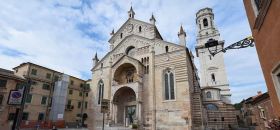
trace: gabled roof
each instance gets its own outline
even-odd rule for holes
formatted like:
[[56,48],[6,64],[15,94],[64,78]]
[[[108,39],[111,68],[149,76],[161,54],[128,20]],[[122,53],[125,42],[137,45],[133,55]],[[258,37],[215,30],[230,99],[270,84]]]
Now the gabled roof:
[[158,38],[162,40],[163,40],[163,39],[156,26],[150,23],[149,23],[142,21],[132,18],[130,18],[119,28],[109,40],[108,42],[110,42],[115,36],[116,38],[116,33],[117,35],[124,26],[125,28],[125,26],[128,22],[133,20],[137,22],[144,23],[142,24],[147,24],[153,26],[154,26],[155,31],[156,35],[156,38]]
[[8,78],[9,79],[13,79],[21,81],[24,81],[25,79],[16,75],[15,76],[13,71],[0,68],[0,77]]
[[122,55],[124,56],[121,56],[119,60],[115,62],[112,66],[113,67],[118,64],[118,63],[126,58],[130,59],[140,64],[141,65],[143,65],[140,61],[127,55]]

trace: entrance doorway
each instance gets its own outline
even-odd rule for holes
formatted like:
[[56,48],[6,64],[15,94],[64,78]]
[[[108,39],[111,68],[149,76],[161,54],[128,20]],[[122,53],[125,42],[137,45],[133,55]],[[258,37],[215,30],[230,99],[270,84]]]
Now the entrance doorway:
[[136,105],[131,105],[133,106],[127,106],[126,109],[126,121],[127,125],[132,125],[133,124],[135,119],[136,119]]
[[114,93],[113,102],[113,112],[112,114],[115,124],[126,126],[132,124],[137,117],[136,116],[137,111],[136,106],[136,95],[134,91],[134,90],[129,87],[123,87],[116,91],[115,95]]

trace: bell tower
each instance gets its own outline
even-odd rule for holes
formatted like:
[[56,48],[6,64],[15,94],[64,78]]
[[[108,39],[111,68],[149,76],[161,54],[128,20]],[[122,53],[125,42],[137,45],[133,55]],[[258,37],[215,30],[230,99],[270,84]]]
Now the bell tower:
[[219,44],[214,48],[220,49],[224,47],[224,41],[220,39],[220,34],[218,30],[216,28],[214,22],[214,15],[211,8],[205,8],[200,10],[196,13],[196,24],[198,29],[197,36],[196,51],[198,58],[199,56],[200,69],[201,79],[200,80],[201,88],[208,87],[218,88],[221,89],[221,98],[224,102],[229,103],[231,102],[231,95],[227,78],[224,62],[224,58],[223,53],[219,53],[214,56],[212,56],[209,52],[208,48],[205,48],[205,43],[211,39],[216,40],[217,40]]

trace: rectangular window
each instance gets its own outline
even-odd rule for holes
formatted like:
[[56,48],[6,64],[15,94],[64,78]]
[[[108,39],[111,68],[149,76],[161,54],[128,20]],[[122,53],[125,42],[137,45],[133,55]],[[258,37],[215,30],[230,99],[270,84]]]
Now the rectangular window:
[[82,84],[81,82],[80,87],[83,88],[83,83]]
[[88,102],[85,102],[85,109],[87,109]]
[[0,105],[2,105],[4,99],[4,95],[0,95]]
[[10,121],[14,120],[15,116],[16,116],[15,113],[9,113],[8,118],[9,122]]
[[56,75],[54,78],[54,81],[58,81],[59,80],[59,76]]
[[69,95],[72,95],[73,94],[73,90],[70,89],[69,91]]
[[50,90],[50,85],[45,83],[44,83],[42,87],[42,89],[49,90]]
[[28,112],[23,112],[22,119],[23,120],[28,120],[29,114]]
[[39,113],[38,117],[38,121],[40,121],[44,120],[44,113]]
[[42,105],[46,105],[47,103],[47,97],[46,96],[42,96],[41,103]]
[[272,73],[272,77],[274,85],[276,96],[277,96],[279,101],[280,101],[280,64],[274,69],[273,69]]
[[71,105],[71,100],[68,100],[67,105]]
[[82,96],[82,92],[79,92],[79,96]]
[[81,108],[81,102],[79,100],[78,104],[78,108]]
[[16,89],[18,90],[23,88],[23,84],[19,83],[16,84]]
[[88,93],[86,93],[86,97],[88,97]]
[[7,83],[7,80],[4,80],[0,79],[0,88],[5,88]]
[[51,74],[49,73],[47,73],[46,76],[47,79],[51,79]]
[[26,97],[25,103],[26,102],[27,103],[31,103],[32,99],[32,95],[31,94],[27,94]]
[[70,84],[73,85],[74,83],[73,79],[72,81],[71,79]]
[[31,72],[32,75],[37,75],[37,70],[36,69],[32,69]]

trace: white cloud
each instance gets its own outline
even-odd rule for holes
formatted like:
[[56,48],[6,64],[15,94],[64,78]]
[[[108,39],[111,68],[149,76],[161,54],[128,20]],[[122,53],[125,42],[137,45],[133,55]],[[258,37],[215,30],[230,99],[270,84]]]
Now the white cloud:
[[[108,41],[110,32],[114,27],[115,31],[127,20],[127,12],[130,6],[130,0],[96,0],[92,1],[82,0],[27,1],[22,2],[9,0],[4,3],[0,4],[0,67],[10,69],[24,62],[30,61],[74,76],[85,78],[90,78],[89,76],[85,76],[84,73],[90,74],[91,64],[91,60],[96,50],[103,57],[108,50]],[[136,13],[136,18],[148,22],[153,11],[157,21],[156,25],[165,40],[173,42],[178,42],[177,33],[181,24],[182,24],[187,32],[187,42],[190,49],[194,51],[195,42],[196,37],[195,14],[198,10],[205,7],[209,7],[213,8],[215,15],[215,21],[223,39],[226,40],[226,46],[251,34],[243,6],[242,0],[232,1],[204,0],[197,1],[187,0],[174,0],[170,1],[154,0],[142,0],[140,1],[132,1],[133,6]],[[264,82],[262,74],[255,50],[255,48],[235,51],[230,51],[225,54],[225,61],[230,84],[233,84],[232,89],[234,101],[241,99],[234,95],[240,95],[243,99],[256,93],[249,88],[264,90],[264,84],[253,87],[249,85],[235,87],[236,84],[257,81]],[[1,46],[6,48],[13,49],[26,54],[18,57],[4,55],[1,51]],[[243,88],[248,88],[248,93],[240,94]],[[78,25],[84,25],[86,28],[79,28]]]

